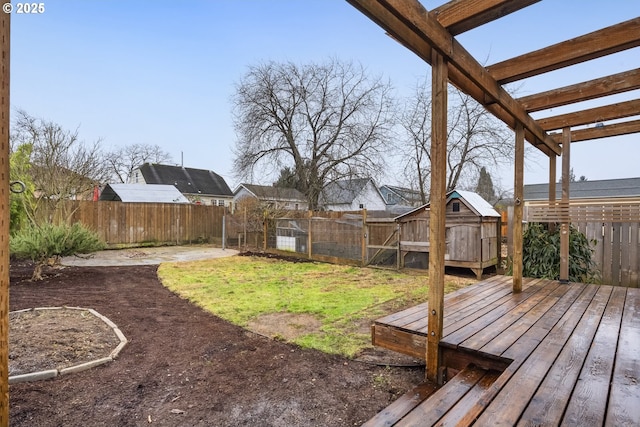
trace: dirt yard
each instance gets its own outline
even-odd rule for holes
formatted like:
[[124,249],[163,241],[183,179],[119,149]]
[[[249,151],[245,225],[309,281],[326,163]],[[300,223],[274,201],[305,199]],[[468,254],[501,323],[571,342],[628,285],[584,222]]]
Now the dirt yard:
[[[361,424],[423,378],[425,369],[418,367],[385,367],[329,355],[273,340],[232,325],[194,306],[165,289],[157,279],[155,266],[99,267],[69,267],[45,270],[45,281],[29,282],[31,271],[30,265],[11,263],[10,310],[47,306],[76,306],[94,309],[114,322],[130,341],[116,361],[81,372],[38,382],[10,385],[10,420],[12,426],[334,426],[355,426]],[[88,356],[81,353],[63,353],[62,360]],[[33,334],[24,333],[19,339],[35,339]]]

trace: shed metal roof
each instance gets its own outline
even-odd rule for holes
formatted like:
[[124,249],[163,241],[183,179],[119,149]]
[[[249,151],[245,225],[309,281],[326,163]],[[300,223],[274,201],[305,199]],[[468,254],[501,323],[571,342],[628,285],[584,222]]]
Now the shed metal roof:
[[500,217],[501,215],[493,208],[491,204],[478,194],[474,192],[461,190],[455,190],[448,193],[447,197],[447,201],[453,198],[460,198],[464,199],[471,208],[477,211],[478,214],[483,217]]
[[188,199],[173,185],[151,184],[107,184],[101,193],[100,200],[130,202],[159,203],[190,203]]
[[[461,190],[453,190],[447,193],[447,203],[452,199],[462,199],[465,204],[471,209],[475,211],[480,217],[500,217],[501,215],[483,198],[478,194],[473,192]],[[429,203],[424,205],[396,217],[398,219],[410,215],[418,211],[429,209],[430,205]]]

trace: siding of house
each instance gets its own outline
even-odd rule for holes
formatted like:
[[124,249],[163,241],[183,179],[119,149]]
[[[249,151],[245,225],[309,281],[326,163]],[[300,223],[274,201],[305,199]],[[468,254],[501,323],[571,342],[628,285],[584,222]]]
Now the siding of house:
[[337,211],[357,211],[362,209],[373,210],[379,210],[384,211],[386,208],[386,204],[380,193],[370,180],[358,195],[354,199],[350,204],[346,203],[340,204],[327,204],[325,207],[326,210]]

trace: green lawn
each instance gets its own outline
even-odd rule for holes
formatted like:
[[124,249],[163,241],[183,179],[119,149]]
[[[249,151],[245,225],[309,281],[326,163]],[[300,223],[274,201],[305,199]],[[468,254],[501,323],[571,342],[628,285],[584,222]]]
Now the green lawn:
[[[259,321],[261,315],[284,313],[313,315],[320,323],[322,327],[291,339],[298,345],[353,357],[363,349],[370,346],[370,334],[367,327],[372,320],[405,307],[425,301],[427,296],[428,275],[422,272],[397,272],[389,270],[343,266],[321,263],[295,263],[258,257],[237,256],[228,258],[184,263],[161,263],[158,274],[164,285],[174,292],[216,315],[245,328],[252,322]],[[450,292],[473,282],[472,280],[447,277],[446,291]]]

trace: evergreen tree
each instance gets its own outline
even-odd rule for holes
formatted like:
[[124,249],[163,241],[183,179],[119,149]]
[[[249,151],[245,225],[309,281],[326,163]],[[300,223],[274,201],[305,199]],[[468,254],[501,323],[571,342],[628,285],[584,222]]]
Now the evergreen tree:
[[492,203],[496,200],[496,196],[493,184],[492,179],[489,172],[487,172],[486,168],[483,166],[480,171],[477,185],[475,191],[488,202]]

